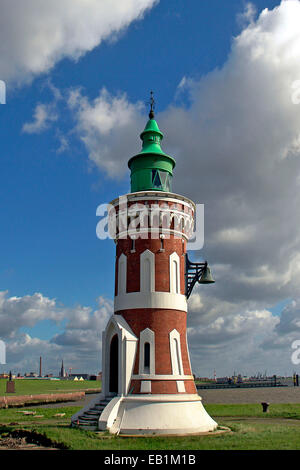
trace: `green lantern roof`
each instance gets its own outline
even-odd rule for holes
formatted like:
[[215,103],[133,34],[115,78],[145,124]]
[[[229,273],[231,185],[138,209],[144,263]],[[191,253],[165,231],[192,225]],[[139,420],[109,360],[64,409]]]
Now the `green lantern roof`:
[[156,121],[154,118],[153,105],[153,101],[152,103],[148,121],[144,130],[140,135],[142,142],[142,150],[136,155],[129,160],[128,165],[131,171],[131,191],[134,192],[148,190],[155,190],[171,192],[171,183],[173,174],[173,170],[176,164],[174,158],[164,153],[161,147],[161,142],[163,139],[163,134],[160,130]]

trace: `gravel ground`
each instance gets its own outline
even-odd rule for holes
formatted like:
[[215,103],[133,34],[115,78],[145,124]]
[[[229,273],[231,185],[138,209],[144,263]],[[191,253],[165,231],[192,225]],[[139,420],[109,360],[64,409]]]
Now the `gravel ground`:
[[219,390],[213,389],[212,390],[204,389],[199,390],[199,394],[202,398],[203,404],[216,403],[244,403],[246,404],[266,402],[271,403],[300,403],[300,387],[262,387],[257,388],[251,388],[223,389]]
[[0,439],[0,451],[7,450],[39,450],[59,450],[59,449],[41,446],[35,444],[31,444],[26,442],[26,439],[22,438],[18,438],[8,437],[9,438]]

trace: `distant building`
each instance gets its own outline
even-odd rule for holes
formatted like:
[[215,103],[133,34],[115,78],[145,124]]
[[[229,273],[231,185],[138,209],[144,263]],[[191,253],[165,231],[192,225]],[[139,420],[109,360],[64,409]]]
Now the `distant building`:
[[66,373],[64,367],[63,360],[62,362],[61,369],[59,375],[59,377],[66,377]]
[[38,374],[34,372],[29,372],[31,373],[25,373],[24,376],[27,377],[33,377],[34,378],[38,376]]
[[73,379],[76,377],[78,378],[78,381],[81,377],[85,380],[89,380],[90,378],[90,374],[83,374],[77,373],[79,374],[70,374],[69,377]]

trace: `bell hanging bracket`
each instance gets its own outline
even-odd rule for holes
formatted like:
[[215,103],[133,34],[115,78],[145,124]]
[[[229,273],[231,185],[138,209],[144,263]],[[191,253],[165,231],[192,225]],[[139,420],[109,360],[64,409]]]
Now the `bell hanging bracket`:
[[185,272],[186,292],[185,294],[188,300],[196,283],[203,284],[210,284],[215,282],[213,278],[209,267],[207,261],[203,262],[199,262],[195,263],[190,261],[186,253],[186,267]]

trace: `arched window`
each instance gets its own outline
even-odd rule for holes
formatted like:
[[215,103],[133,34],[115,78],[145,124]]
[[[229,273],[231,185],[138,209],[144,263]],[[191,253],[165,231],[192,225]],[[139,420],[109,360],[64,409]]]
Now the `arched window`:
[[181,361],[181,357],[179,349],[178,341],[177,338],[174,338],[173,340],[174,344],[175,354],[176,374],[181,375],[182,375]]
[[125,254],[123,254],[119,257],[118,264],[118,295],[123,294],[125,294],[127,290],[127,258]]
[[174,278],[173,281],[174,285],[174,289],[175,293],[179,293],[179,287],[178,270],[178,262],[175,260],[173,260],[173,274]]
[[180,294],[180,259],[178,255],[174,252],[170,257],[170,292],[173,293]]
[[133,237],[131,240],[131,252],[135,252],[135,240]]
[[155,255],[149,250],[147,250],[141,254],[140,261],[140,288],[141,292],[152,292],[156,289],[154,288],[155,284]]
[[139,374],[155,374],[155,335],[153,331],[147,328],[140,333],[139,359]]
[[182,361],[181,350],[180,333],[175,329],[174,330],[170,332],[169,336],[170,346],[171,359],[172,369],[172,373],[175,375],[182,375],[184,374]]
[[144,373],[148,374],[150,371],[150,343],[148,342],[147,341],[144,345]]

